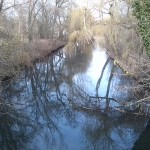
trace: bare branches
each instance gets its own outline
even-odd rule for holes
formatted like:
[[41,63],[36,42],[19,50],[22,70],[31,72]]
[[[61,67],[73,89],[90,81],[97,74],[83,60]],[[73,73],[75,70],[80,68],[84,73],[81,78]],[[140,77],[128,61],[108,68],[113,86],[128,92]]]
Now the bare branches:
[[2,11],[2,7],[3,7],[4,0],[1,0],[0,5],[0,13]]
[[[9,6],[3,9],[1,7],[1,3],[0,6],[0,12],[4,12],[11,8],[16,7],[17,7],[28,4],[30,2],[28,1],[24,3],[16,4],[14,2],[14,5]],[[5,0],[1,0],[3,1]]]
[[61,8],[63,4],[67,2],[67,0],[56,0],[56,7]]

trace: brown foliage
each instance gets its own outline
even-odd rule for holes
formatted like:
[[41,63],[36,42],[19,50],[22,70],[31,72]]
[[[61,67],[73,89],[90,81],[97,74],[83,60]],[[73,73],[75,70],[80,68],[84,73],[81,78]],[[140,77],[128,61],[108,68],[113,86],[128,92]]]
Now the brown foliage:
[[65,45],[65,42],[59,41],[40,40],[32,41],[34,42],[23,44],[25,43],[23,43],[17,39],[14,39],[10,41],[3,41],[0,46],[0,80],[7,76],[17,75],[20,70],[25,66],[27,67],[32,66],[32,62],[36,60],[44,57],[51,53],[53,51]]
[[[144,45],[137,31],[137,24],[132,19],[132,22],[122,22],[116,23],[115,21],[113,22],[111,21],[105,34],[106,43],[107,43],[105,46],[107,49],[108,54],[113,58],[114,58],[118,65],[123,69],[126,74],[131,76],[135,78],[136,80],[135,84],[133,87],[129,87],[139,96],[141,96],[141,92],[142,93],[142,99],[144,98],[147,103],[150,99],[149,100],[150,88],[150,60],[146,53],[146,51],[144,47]],[[141,97],[137,97],[140,99]]]

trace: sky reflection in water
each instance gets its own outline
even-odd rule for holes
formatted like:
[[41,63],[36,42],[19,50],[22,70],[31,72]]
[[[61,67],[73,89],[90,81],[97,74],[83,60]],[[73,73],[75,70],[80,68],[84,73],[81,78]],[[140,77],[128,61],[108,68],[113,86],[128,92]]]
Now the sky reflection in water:
[[[140,134],[143,130],[146,124],[146,119],[136,116],[118,112],[115,109],[119,104],[113,101],[109,100],[109,98],[115,98],[119,103],[133,97],[130,90],[125,90],[121,88],[127,83],[131,84],[131,79],[119,74],[123,74],[121,70],[113,65],[113,60],[110,59],[105,69],[100,83],[98,83],[104,65],[108,58],[105,51],[101,49],[96,49],[87,52],[89,53],[78,53],[70,57],[64,54],[64,50],[61,50],[44,61],[38,63],[31,69],[22,73],[17,79],[8,85],[4,85],[4,90],[2,94],[2,99],[5,105],[1,108],[0,121],[0,149],[5,150],[26,150],[30,149],[43,150],[100,150],[128,150],[132,148],[134,143],[138,138]],[[103,99],[95,97],[107,97]],[[111,74],[114,75],[110,78]]]

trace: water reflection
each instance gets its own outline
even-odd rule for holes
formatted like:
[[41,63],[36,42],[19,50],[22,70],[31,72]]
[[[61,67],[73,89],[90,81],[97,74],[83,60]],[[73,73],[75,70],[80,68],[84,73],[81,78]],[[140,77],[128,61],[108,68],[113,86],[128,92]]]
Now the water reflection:
[[[108,150],[106,149],[113,150],[126,149],[130,149],[132,148],[132,144],[134,141],[135,136],[136,136],[141,132],[141,128],[142,122],[140,122],[140,126],[139,127],[138,118],[132,116],[128,117],[128,116],[121,117],[118,119],[117,120],[115,116],[111,117],[108,114],[96,111],[91,113],[91,112],[86,110],[89,116],[83,127],[83,131],[86,136],[83,137],[85,138],[84,140],[86,144],[86,148],[84,149],[90,149],[94,150],[101,149]],[[130,136],[133,134],[134,136]]]
[[3,102],[3,106],[1,105],[0,124],[0,149],[3,150],[15,150],[24,149],[28,149],[28,146],[25,144],[32,140],[36,132],[37,128],[34,122],[27,113],[22,113],[24,112],[20,111],[13,106],[13,104],[9,103],[9,104],[4,100],[1,99],[1,102]]
[[38,149],[43,150],[51,149],[57,150],[70,149],[74,150],[78,149],[97,150],[101,149],[106,150],[111,149],[115,150],[124,149],[131,149],[134,143],[144,128],[146,123],[146,119],[120,112],[116,108],[119,104],[121,102],[132,96],[129,91],[118,91],[116,86],[121,86],[126,83],[131,81],[125,77],[114,76],[115,73],[119,74],[122,71],[113,65],[113,60],[107,57],[106,53],[99,50],[90,50],[86,53],[83,52],[77,53],[71,57],[65,54],[63,50],[59,51],[54,55],[42,62],[37,63],[34,67],[22,73],[19,78],[8,84],[4,85],[4,89],[1,96],[1,102],[4,106],[0,105],[0,145],[2,150]]

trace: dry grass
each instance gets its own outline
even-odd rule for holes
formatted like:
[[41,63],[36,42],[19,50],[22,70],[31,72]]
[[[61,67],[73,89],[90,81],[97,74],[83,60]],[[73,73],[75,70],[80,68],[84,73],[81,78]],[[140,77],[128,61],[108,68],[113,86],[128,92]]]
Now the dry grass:
[[66,43],[67,42],[56,40],[50,40],[46,39],[48,40],[44,39],[46,40],[42,39],[41,40],[39,39],[37,40],[35,40],[29,43],[26,43],[25,46],[26,51],[28,52],[30,56],[32,61],[34,61],[38,59],[43,58],[50,54],[54,51],[58,49],[59,48],[63,47]]
[[40,40],[37,40],[30,43],[23,43],[18,39],[14,39],[10,41],[2,41],[0,45],[0,80],[1,80],[7,76],[12,77],[10,76],[17,75],[24,66],[28,67],[32,66],[33,61],[44,57],[48,55],[53,51],[65,45],[65,42],[59,41]]

